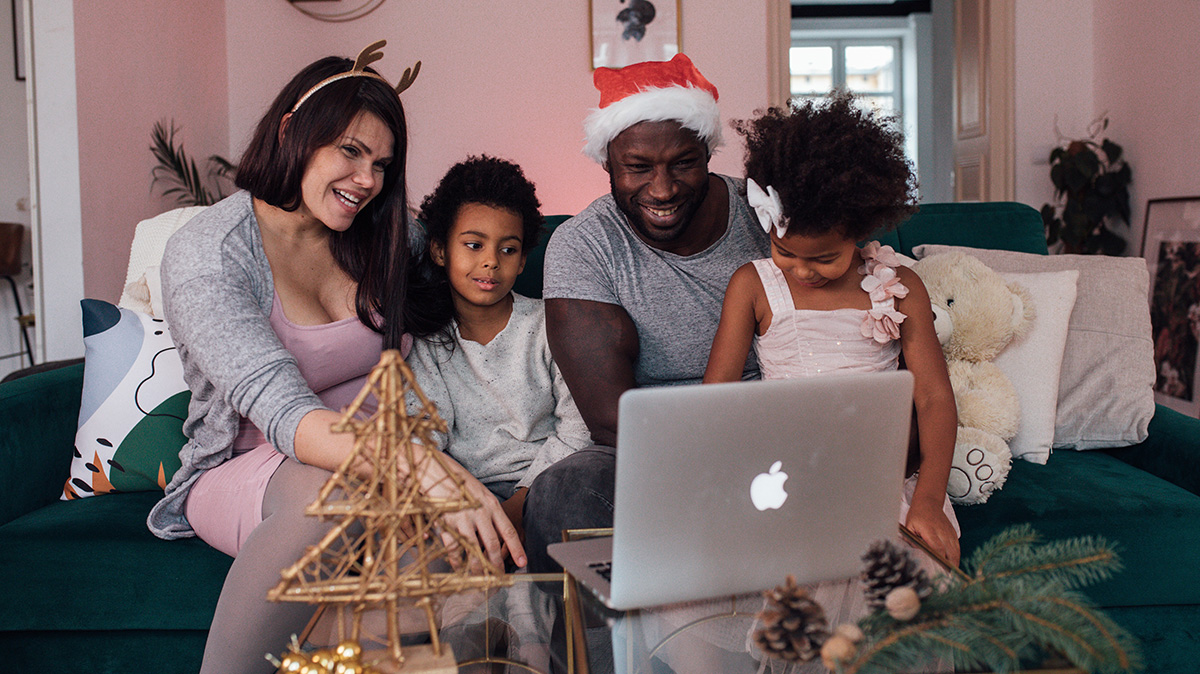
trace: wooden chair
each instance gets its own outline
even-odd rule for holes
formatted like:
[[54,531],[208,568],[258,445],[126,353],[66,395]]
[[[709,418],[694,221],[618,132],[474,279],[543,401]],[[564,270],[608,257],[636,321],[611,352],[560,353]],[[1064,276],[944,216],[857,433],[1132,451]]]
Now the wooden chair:
[[[22,308],[19,291],[15,279],[21,273],[23,260],[24,226],[18,223],[0,222],[0,276],[7,280],[11,288],[19,326],[25,347],[24,352],[28,357],[30,366],[34,364],[32,344],[28,332],[33,323],[32,315],[26,316]],[[0,360],[22,355],[21,351],[1,356]]]

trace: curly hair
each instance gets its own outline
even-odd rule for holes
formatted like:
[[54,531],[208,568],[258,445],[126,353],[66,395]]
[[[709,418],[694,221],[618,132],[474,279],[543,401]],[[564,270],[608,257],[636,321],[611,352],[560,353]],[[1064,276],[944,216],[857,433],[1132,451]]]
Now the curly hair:
[[[526,254],[539,243],[545,220],[534,187],[517,164],[491,156],[471,156],[451,167],[431,193],[422,202],[418,219],[423,224],[428,241],[446,246],[451,229],[462,207],[468,204],[479,204],[510,211],[522,220],[522,253]],[[446,342],[448,325],[455,316],[446,269],[431,262],[428,246],[420,262],[420,278],[413,281],[413,292],[425,310],[419,325],[410,325],[410,331],[417,336],[440,337],[437,341]]]
[[771,108],[755,119],[735,121],[732,127],[746,139],[745,175],[763,187],[772,186],[779,194],[789,233],[816,237],[834,230],[858,242],[880,228],[893,227],[916,209],[916,180],[904,151],[904,138],[894,117],[878,116],[859,104],[851,93],[837,90],[824,100],[793,101],[788,108]]

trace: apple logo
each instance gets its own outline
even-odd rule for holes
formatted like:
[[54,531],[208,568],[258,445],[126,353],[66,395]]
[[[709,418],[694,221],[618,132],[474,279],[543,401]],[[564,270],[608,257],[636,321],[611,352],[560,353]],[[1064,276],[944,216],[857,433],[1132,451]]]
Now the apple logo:
[[788,478],[787,473],[781,471],[782,461],[775,461],[767,473],[760,473],[753,479],[750,489],[751,502],[760,511],[780,508],[786,500],[788,495],[784,488],[784,483]]

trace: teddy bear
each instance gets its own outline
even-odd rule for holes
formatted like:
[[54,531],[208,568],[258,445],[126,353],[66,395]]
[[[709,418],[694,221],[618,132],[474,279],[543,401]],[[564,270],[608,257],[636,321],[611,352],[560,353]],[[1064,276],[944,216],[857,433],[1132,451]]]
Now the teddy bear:
[[932,305],[937,336],[946,358],[958,413],[958,431],[947,491],[955,504],[984,503],[1006,481],[1012,458],[1008,443],[1017,433],[1021,407],[1012,381],[991,361],[1009,344],[1023,337],[1032,326],[1035,314],[1031,297],[1024,287],[1007,281],[976,258],[959,252],[933,254],[915,263],[912,267],[926,286]]

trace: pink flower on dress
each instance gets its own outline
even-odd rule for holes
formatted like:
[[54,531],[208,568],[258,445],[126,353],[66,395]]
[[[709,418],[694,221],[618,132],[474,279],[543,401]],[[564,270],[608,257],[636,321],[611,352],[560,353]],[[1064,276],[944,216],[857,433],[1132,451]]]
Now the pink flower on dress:
[[882,245],[877,241],[870,241],[861,250],[861,255],[865,261],[860,273],[873,274],[878,267],[883,266],[895,268],[901,264],[900,257],[890,245]]
[[864,276],[860,284],[861,288],[868,293],[873,303],[883,302],[890,298],[903,298],[907,296],[908,290],[906,286],[902,284],[895,269],[891,267],[881,266],[874,270],[872,274]]
[[868,310],[861,325],[861,334],[865,337],[871,338],[881,344],[901,338],[899,325],[907,318],[904,314],[890,307],[881,307]]

